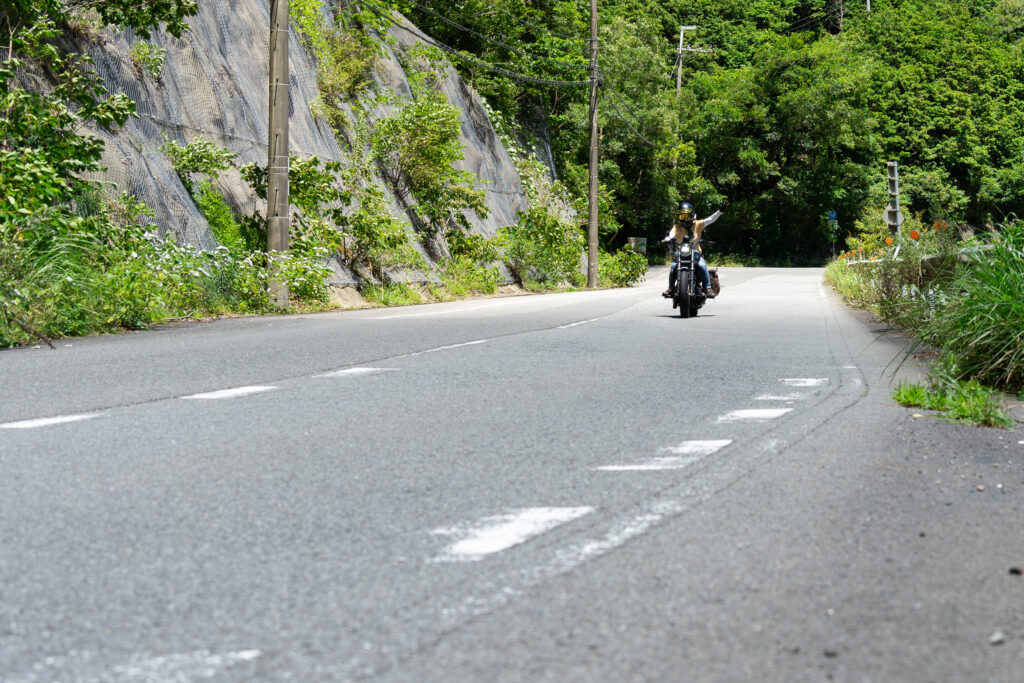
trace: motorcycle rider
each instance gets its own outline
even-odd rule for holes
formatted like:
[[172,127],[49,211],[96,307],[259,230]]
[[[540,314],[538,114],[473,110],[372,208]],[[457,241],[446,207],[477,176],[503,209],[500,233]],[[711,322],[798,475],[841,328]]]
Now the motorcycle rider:
[[[673,243],[688,234],[694,242],[699,240],[704,230],[718,219],[723,214],[720,209],[705,219],[697,220],[694,208],[689,202],[680,201],[676,218],[668,235],[662,242]],[[715,294],[711,289],[710,275],[707,264],[702,254],[700,244],[695,244],[694,249],[696,256],[696,263],[707,298],[714,298]],[[671,298],[676,285],[677,271],[676,262],[672,263],[669,276],[669,287],[662,295],[667,298]]]

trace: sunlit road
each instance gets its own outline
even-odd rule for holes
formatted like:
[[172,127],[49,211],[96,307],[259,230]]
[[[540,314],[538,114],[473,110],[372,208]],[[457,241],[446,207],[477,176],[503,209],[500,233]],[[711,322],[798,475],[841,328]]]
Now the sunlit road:
[[666,272],[659,268],[647,284],[631,289],[466,301],[439,305],[169,326],[138,334],[82,339],[0,353],[0,680],[12,683],[63,681],[749,681],[1021,681],[1024,673],[1024,580],[1008,570],[1024,565],[1024,434],[946,424],[892,404],[889,383],[921,372],[912,359],[892,375],[902,356],[902,340],[841,305],[821,284],[821,270],[722,269],[723,292],[694,319],[683,320],[660,295]]

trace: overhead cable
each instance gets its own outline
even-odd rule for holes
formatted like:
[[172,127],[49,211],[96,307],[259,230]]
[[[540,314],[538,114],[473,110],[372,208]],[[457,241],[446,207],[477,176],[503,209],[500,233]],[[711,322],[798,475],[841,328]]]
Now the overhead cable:
[[784,33],[789,34],[809,30],[816,25],[828,19],[833,19],[844,13],[842,7],[836,7],[831,10],[820,15],[811,15],[802,19],[798,20],[789,26]]
[[[422,11],[434,17],[443,23],[455,29],[475,36],[489,43],[500,46],[522,56],[532,59],[546,62],[571,69],[587,68],[587,63],[573,63],[547,57],[537,56],[501,40],[460,24],[426,6],[412,0],[411,4]],[[508,39],[507,35],[502,37]]]
[[489,63],[443,43],[426,35],[410,24],[406,25],[399,22],[387,14],[376,9],[371,6],[366,6],[370,12],[394,26],[409,31],[425,42],[438,48],[464,62],[500,74],[517,81],[538,85],[558,87],[567,87],[586,86],[590,85],[590,80],[580,80],[574,81],[546,79],[518,73]]
[[606,100],[611,104],[612,113],[625,124],[628,129],[641,141],[650,146],[656,148],[661,147],[664,145],[653,142],[646,137],[635,128],[630,121],[622,112],[618,107],[618,103],[610,93]]
[[492,5],[489,9],[495,10],[511,18],[518,23],[532,29],[536,29],[549,35],[567,40],[577,41],[583,43],[589,43],[591,39],[581,37],[562,34],[553,31],[546,27],[528,21],[506,10],[502,9],[496,5]]

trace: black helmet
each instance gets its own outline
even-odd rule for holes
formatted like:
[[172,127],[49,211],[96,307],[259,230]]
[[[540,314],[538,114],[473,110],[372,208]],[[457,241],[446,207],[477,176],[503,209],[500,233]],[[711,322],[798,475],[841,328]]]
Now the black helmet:
[[691,203],[681,201],[678,206],[678,219],[683,222],[692,221],[695,216],[695,210]]

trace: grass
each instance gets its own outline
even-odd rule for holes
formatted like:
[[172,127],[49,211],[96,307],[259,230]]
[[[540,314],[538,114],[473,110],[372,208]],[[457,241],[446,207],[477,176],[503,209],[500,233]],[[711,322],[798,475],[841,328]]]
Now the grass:
[[411,305],[423,303],[423,298],[416,289],[409,285],[400,283],[391,283],[378,286],[371,285],[362,289],[361,293],[366,301],[378,306],[396,306]]
[[[942,412],[948,419],[992,426],[1010,426],[1013,420],[1002,410],[998,391],[1024,396],[1024,271],[1024,222],[1012,221],[997,231],[943,251],[912,245],[895,261],[890,254],[882,254],[876,264],[851,266],[844,261],[834,261],[826,268],[826,279],[848,303],[872,311],[888,321],[907,329],[916,337],[909,351],[923,344],[938,349],[939,355],[929,387],[899,384],[892,395],[900,403]],[[959,250],[974,254],[972,262],[927,272],[920,257],[936,253],[948,263],[956,263],[955,256]]]
[[463,256],[457,256],[445,263],[439,270],[439,274],[444,287],[451,296],[458,298],[469,296],[475,293],[484,294],[493,294],[498,288],[499,274],[497,268],[482,266],[478,265],[470,258]]
[[998,394],[982,385],[976,380],[955,380],[945,386],[926,387],[920,384],[900,382],[892,394],[893,399],[902,405],[909,407],[917,407],[942,413],[948,420],[993,427],[1011,427],[1015,421],[1002,410]]
[[1024,260],[1024,223],[1018,221],[1005,226],[1001,232],[992,236],[989,249],[969,267],[963,268],[950,289],[962,295],[950,299],[946,305],[936,307],[921,330],[921,336],[953,358],[960,374],[1015,393],[1024,389]]

